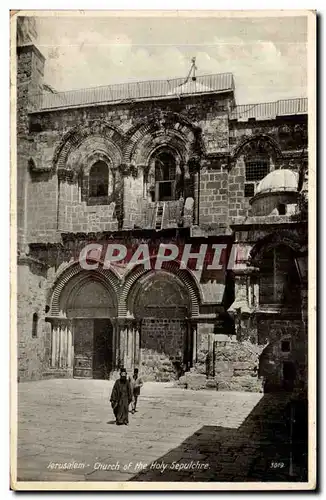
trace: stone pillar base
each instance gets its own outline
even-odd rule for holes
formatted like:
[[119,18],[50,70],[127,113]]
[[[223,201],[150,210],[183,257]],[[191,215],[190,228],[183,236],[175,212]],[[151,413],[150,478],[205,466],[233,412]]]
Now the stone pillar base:
[[73,369],[71,368],[48,368],[42,375],[42,379],[61,378],[73,378]]

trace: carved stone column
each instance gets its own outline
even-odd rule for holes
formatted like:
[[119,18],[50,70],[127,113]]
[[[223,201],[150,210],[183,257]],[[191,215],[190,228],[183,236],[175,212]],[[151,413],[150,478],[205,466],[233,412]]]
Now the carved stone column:
[[258,269],[253,267],[245,267],[234,270],[235,288],[235,300],[228,310],[229,314],[234,317],[236,337],[238,341],[246,338],[254,336],[257,341],[257,332],[254,326],[253,316],[258,304],[258,294],[257,275]]
[[60,322],[60,332],[59,334],[60,338],[59,359],[59,368],[64,368],[66,365],[66,349],[67,343],[66,326],[65,322]]
[[134,365],[135,367],[139,367],[141,360],[140,342],[141,322],[135,322],[134,325]]
[[74,352],[73,337],[72,322],[68,322],[67,329],[67,367],[69,368],[73,368]]
[[118,323],[118,346],[119,352],[117,356],[118,360],[116,367],[118,369],[124,366],[129,373],[136,367],[138,367],[140,363],[140,322],[135,320],[134,318],[119,318]]
[[57,366],[57,354],[58,348],[57,350],[58,336],[59,330],[57,324],[55,323],[53,324],[52,325],[52,331],[51,350],[51,367],[54,368]]
[[51,358],[51,368],[73,368],[73,344],[72,325],[70,320],[66,318],[53,318],[51,321],[52,325]]

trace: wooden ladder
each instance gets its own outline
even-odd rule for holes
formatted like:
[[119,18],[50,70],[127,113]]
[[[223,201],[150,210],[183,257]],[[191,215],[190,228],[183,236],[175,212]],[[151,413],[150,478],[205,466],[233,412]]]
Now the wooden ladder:
[[155,225],[155,229],[157,230],[161,230],[162,228],[164,216],[164,213],[165,203],[158,203],[156,208]]

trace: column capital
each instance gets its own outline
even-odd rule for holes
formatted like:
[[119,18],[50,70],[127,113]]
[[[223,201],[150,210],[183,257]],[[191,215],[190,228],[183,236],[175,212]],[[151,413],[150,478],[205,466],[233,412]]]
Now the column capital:
[[232,269],[233,272],[235,277],[240,276],[254,275],[259,273],[260,269],[257,267],[251,266],[247,266],[245,267],[241,267]]
[[46,316],[45,319],[45,321],[51,323],[53,327],[57,327],[63,325],[68,326],[73,320],[70,318],[69,318],[62,316]]
[[136,318],[133,316],[127,316],[125,317],[119,317],[115,318],[116,323],[119,327],[124,328],[139,328],[141,323],[141,319]]
[[122,163],[119,168],[119,170],[123,177],[128,177],[133,176],[131,177],[136,178],[138,175],[138,170],[137,166],[131,163]]

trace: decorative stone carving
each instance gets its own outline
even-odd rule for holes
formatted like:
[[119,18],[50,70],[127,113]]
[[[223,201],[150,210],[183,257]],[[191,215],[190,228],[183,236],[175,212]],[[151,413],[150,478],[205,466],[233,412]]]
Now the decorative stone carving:
[[240,140],[238,144],[235,148],[231,157],[231,164],[235,164],[234,163],[240,155],[249,156],[257,156],[257,154],[266,154],[273,157],[276,161],[280,158],[282,158],[282,152],[280,146],[273,138],[268,135],[264,134],[257,134],[250,136],[246,136]]
[[124,135],[120,130],[103,120],[93,120],[83,127],[77,126],[67,132],[63,137],[56,149],[53,156],[52,165],[52,169],[60,168],[64,168],[65,165],[70,152],[80,146],[85,139],[92,136],[98,136],[107,140],[113,147],[116,157],[121,157],[121,151],[125,148],[126,139]]
[[198,108],[194,106],[186,110],[184,114],[193,122],[198,121]]
[[119,168],[120,171],[123,176],[126,177],[132,176],[133,178],[137,178],[138,174],[138,168],[134,165],[130,163],[129,164],[123,163],[122,163]]
[[44,162],[40,164],[37,164],[33,158],[29,158],[28,163],[28,167],[31,173],[42,173],[51,172],[52,168],[51,165],[47,164]]
[[254,246],[250,252],[248,258],[248,266],[254,266],[259,268],[261,265],[264,253],[270,249],[278,245],[285,245],[291,248],[296,252],[300,252],[303,246],[303,242],[301,242],[294,236],[292,232],[288,231],[276,231],[259,240]]
[[66,180],[71,182],[75,181],[78,177],[78,173],[73,170],[65,168],[59,168],[57,172],[58,178],[59,180],[64,181]]

